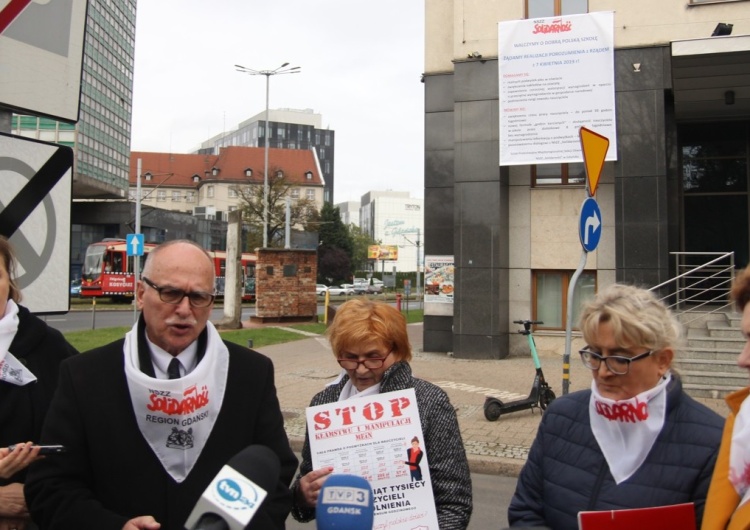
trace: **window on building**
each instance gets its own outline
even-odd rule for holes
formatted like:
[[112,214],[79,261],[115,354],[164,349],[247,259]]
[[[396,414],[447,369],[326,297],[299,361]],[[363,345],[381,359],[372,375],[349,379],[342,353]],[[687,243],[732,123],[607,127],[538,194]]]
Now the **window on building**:
[[290,195],[292,199],[299,199],[300,195],[300,191],[299,188],[292,188],[290,192]]
[[207,187],[206,194],[208,198],[213,198],[214,196],[214,186],[210,185],[208,186]]
[[583,163],[566,163],[562,164],[543,164],[531,166],[531,182],[532,187],[549,185],[585,185],[586,181],[585,168]]
[[186,202],[191,203],[193,203],[195,198],[195,192],[191,191],[190,191],[186,193]]
[[588,0],[526,0],[526,18],[536,18],[587,13],[588,11]]
[[[532,304],[533,320],[542,321],[538,328],[542,329],[565,330],[567,323],[568,288],[574,271],[562,270],[533,270],[532,275]],[[574,292],[572,322],[573,329],[577,329],[582,304],[592,298],[596,291],[596,271],[584,271],[577,280]]]
[[157,190],[157,200],[158,202],[162,202],[166,201],[166,191],[162,190]]
[[306,192],[306,199],[310,200],[314,200],[315,198],[315,190],[313,189],[307,189]]
[[176,191],[172,191],[172,199],[171,197],[172,202],[180,202],[181,200],[181,196],[180,192],[175,190]]
[[238,196],[238,192],[236,188],[232,187],[230,187],[228,191],[228,194],[229,198],[237,198]]

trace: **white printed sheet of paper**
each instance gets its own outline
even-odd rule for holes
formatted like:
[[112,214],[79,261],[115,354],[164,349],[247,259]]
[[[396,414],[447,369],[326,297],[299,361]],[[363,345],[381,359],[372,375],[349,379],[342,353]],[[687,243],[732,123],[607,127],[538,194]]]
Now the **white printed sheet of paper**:
[[353,474],[367,478],[373,490],[375,514],[373,530],[439,530],[429,470],[429,447],[425,446],[414,388],[369,396],[307,408],[306,414],[313,469],[332,465],[335,473]]
[[605,160],[617,160],[614,59],[614,12],[593,12],[583,14],[534,19],[503,21],[498,23],[498,41],[500,166],[582,162],[579,131],[582,126],[594,130],[611,141]]

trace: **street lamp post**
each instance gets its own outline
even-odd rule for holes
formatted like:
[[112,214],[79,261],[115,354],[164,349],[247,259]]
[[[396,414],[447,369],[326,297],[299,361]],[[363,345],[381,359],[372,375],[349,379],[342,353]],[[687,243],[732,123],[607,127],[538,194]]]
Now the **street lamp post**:
[[285,63],[273,70],[256,70],[239,65],[234,65],[237,71],[251,75],[261,75],[266,76],[266,97],[265,120],[265,129],[264,133],[265,141],[264,166],[264,182],[263,205],[263,248],[268,246],[267,236],[268,226],[268,196],[269,192],[268,185],[268,167],[269,145],[269,98],[270,76],[275,75],[299,73],[301,67],[297,66],[293,67],[288,67],[289,63]]

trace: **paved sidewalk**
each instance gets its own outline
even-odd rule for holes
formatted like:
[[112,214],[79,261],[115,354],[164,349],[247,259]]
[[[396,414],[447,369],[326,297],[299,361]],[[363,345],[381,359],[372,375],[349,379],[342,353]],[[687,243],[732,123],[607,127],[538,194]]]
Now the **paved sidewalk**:
[[[490,422],[484,418],[483,406],[486,395],[496,395],[505,402],[528,396],[534,375],[533,361],[530,357],[495,360],[476,360],[456,359],[441,353],[422,352],[422,324],[409,324],[409,334],[413,349],[412,367],[414,375],[438,385],[446,391],[456,409],[462,436],[472,472],[517,476],[524,463],[536,433],[541,416],[538,409],[521,411],[501,416],[496,422]],[[292,447],[297,451],[301,450],[305,432],[304,411],[312,396],[338,375],[340,369],[334,360],[325,337],[318,336],[292,342],[257,349],[274,360],[276,372],[276,386]],[[548,356],[540,358],[546,379],[558,396],[562,394],[562,356]],[[571,391],[587,388],[591,385],[591,375],[577,357],[571,359]],[[725,416],[725,406],[722,400],[700,399],[704,403]]]

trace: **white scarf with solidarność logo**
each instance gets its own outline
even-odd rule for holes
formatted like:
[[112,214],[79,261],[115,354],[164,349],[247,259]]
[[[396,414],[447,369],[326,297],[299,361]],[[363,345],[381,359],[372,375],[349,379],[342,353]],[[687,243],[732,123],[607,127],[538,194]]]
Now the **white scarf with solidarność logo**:
[[592,390],[589,406],[590,423],[595,438],[608,464],[611,473],[617,484],[627,480],[638,470],[645,460],[663,427],[666,415],[666,388],[672,376],[668,372],[655,387],[626,400],[614,400],[603,397],[599,393],[595,381],[592,381]]
[[132,404],[140,431],[167,472],[179,483],[187,477],[197,460],[211,432],[220,411],[226,388],[229,360],[229,353],[213,325],[207,322],[207,340],[205,354],[192,372],[178,379],[168,380],[154,378],[141,371],[138,352],[138,323],[126,334],[124,346],[125,373],[128,383]]
[[24,386],[37,380],[36,376],[8,350],[17,332],[19,324],[18,311],[18,305],[10,298],[6,304],[6,309],[5,314],[0,321],[0,380],[16,386]]

